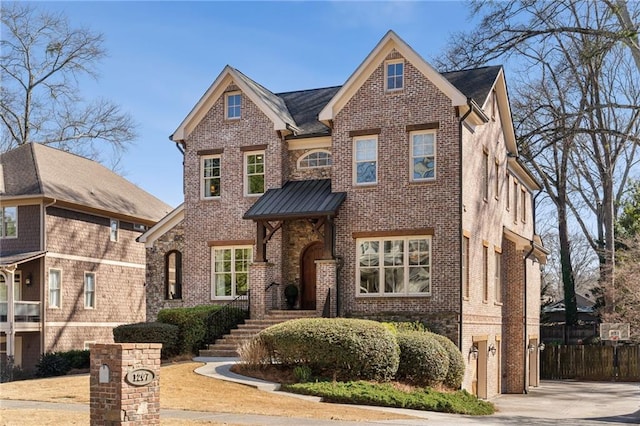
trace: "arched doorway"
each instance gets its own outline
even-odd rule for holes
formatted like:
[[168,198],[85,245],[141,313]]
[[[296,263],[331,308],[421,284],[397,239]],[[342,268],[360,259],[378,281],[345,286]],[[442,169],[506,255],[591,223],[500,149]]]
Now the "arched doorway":
[[316,310],[316,260],[322,259],[323,253],[323,243],[318,241],[310,244],[303,251],[301,262],[301,294],[300,305],[302,310]]

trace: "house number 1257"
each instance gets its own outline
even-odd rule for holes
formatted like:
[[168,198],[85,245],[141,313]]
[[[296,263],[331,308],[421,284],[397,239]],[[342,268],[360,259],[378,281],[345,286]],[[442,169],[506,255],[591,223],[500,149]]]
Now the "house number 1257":
[[139,368],[128,372],[125,378],[128,383],[134,386],[143,386],[147,385],[153,381],[155,377],[154,372],[148,369],[143,368]]

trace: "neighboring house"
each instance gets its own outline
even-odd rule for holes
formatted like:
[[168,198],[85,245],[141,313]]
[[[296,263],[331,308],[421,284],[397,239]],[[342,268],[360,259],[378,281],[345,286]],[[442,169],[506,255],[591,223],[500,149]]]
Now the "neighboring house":
[[468,363],[463,387],[484,398],[500,393],[520,393],[538,384],[538,356],[540,301],[540,262],[545,262],[547,253],[534,233],[533,195],[541,188],[519,159],[503,69],[495,66],[440,74],[390,30],[342,86],[276,94],[227,65],[170,138],[184,150],[184,204],[141,237],[148,249],[147,318],[154,319],[161,308],[227,302],[237,298],[249,298],[252,318],[263,318],[273,309],[284,309],[283,286],[293,283],[300,288],[299,309],[316,311],[316,315],[423,321],[430,329],[449,336],[460,348]]
[[112,330],[114,326],[145,320],[145,250],[143,245],[136,242],[136,238],[170,211],[169,206],[96,162],[59,150],[38,144],[26,144],[0,155],[0,205],[3,220],[0,230],[0,322],[2,358],[13,355],[15,364],[32,369],[43,352],[86,348],[89,342],[113,342]]
[[577,323],[571,326],[566,326],[566,313],[564,300],[556,301],[547,305],[542,308],[541,327],[541,335],[542,339],[545,344],[581,344],[599,336],[599,332],[600,318],[594,301],[580,294],[576,294],[577,318]]

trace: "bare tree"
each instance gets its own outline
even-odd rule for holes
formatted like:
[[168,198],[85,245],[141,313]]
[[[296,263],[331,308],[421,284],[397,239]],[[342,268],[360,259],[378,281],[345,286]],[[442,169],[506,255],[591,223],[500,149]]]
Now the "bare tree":
[[79,88],[79,77],[86,75],[97,79],[96,63],[106,55],[103,45],[103,36],[84,28],[71,28],[63,15],[39,11],[27,3],[2,4],[2,32],[0,62],[2,85],[1,91],[0,114],[3,126],[0,147],[2,152],[29,142],[48,144],[95,159],[108,146],[118,156],[126,149],[126,145],[136,137],[135,124],[130,115],[122,112],[118,106],[105,99],[86,102],[81,98]]

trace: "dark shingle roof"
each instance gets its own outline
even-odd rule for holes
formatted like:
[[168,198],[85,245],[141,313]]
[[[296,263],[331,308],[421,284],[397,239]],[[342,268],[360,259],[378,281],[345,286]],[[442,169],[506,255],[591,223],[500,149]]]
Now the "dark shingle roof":
[[289,181],[282,188],[270,189],[244,214],[243,219],[264,220],[270,220],[316,217],[335,214],[347,195],[343,192],[331,193],[331,182],[329,178],[319,180]]
[[500,66],[488,66],[479,68],[456,71],[442,73],[443,76],[461,92],[468,97],[474,99],[478,105],[483,105],[502,67]]
[[173,209],[160,200],[97,162],[60,150],[40,144],[29,143],[0,155],[4,184],[4,192],[0,195],[5,196],[40,195],[58,200],[148,221],[158,221]]
[[334,86],[336,87],[323,88],[281,93],[276,95],[283,99],[295,122],[297,127],[302,131],[302,134],[329,134],[329,128],[322,123],[318,121],[318,114],[333,97],[340,90],[341,86]]

